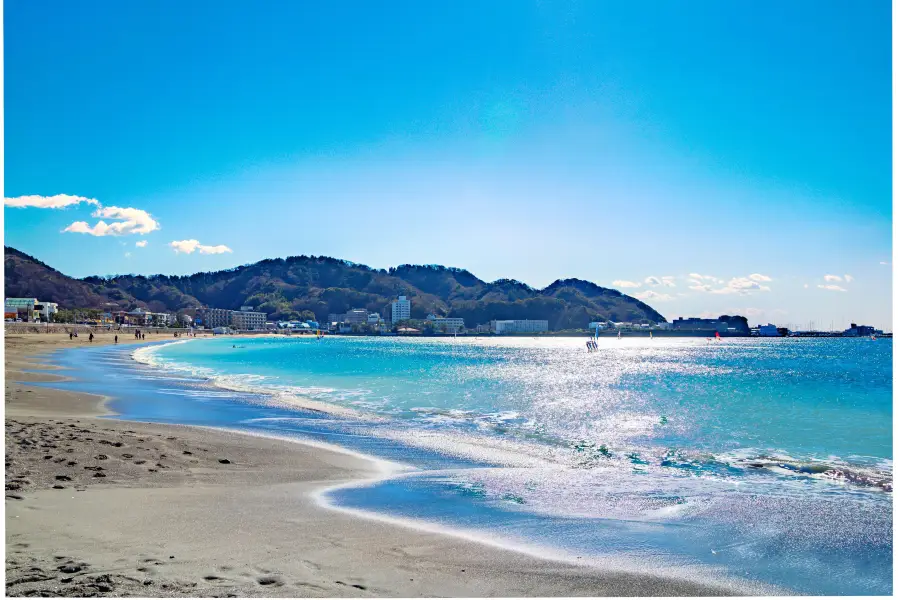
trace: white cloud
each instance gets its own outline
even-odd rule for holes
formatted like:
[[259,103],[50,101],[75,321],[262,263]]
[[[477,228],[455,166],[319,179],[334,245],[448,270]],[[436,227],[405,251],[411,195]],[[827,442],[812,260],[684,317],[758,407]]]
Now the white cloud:
[[851,282],[853,281],[853,277],[851,275],[847,274],[844,275],[844,280],[847,282]]
[[885,265],[890,266],[891,264],[891,262],[889,261],[880,261],[879,265]]
[[661,286],[670,287],[675,287],[674,277],[672,276],[654,277],[656,276],[648,276],[644,281],[648,286],[655,287]]
[[95,199],[77,196],[62,194],[51,196],[30,195],[11,198],[4,198],[4,204],[9,207],[20,208],[32,207],[37,208],[47,208],[58,209],[82,203],[86,203],[99,206],[99,202]]
[[819,284],[817,287],[826,290],[835,291],[845,292],[848,291],[840,286],[832,284],[826,285]]
[[640,282],[635,282],[624,280],[616,280],[612,282],[614,286],[618,287],[629,288],[636,288],[642,285]]
[[131,252],[127,252],[123,255],[127,258],[131,257]]
[[[755,292],[764,292],[771,291],[770,287],[761,284],[762,281],[771,281],[770,277],[759,274],[753,274],[747,277],[735,277],[726,283],[722,280],[709,276],[704,276],[693,274],[691,276],[689,289],[715,294],[736,294],[745,295]],[[724,284],[723,287],[714,287],[708,283],[704,283],[704,281],[712,281],[719,284]]]
[[199,240],[191,239],[190,240],[172,241],[169,245],[174,249],[176,253],[181,253],[190,254],[196,251],[202,254],[214,254],[231,253],[232,249],[224,245],[209,246],[200,244]]
[[142,240],[135,243],[135,246],[138,247],[142,248],[147,246],[148,242],[146,240]]
[[809,285],[808,287],[808,284],[804,284],[803,288],[804,287],[806,289],[808,289]]
[[834,275],[826,274],[823,279],[827,282],[839,282],[843,281],[842,277],[838,275]]
[[114,207],[106,207],[95,210],[92,216],[116,220],[109,224],[101,220],[91,227],[87,222],[81,221],[74,222],[62,231],[66,232],[83,233],[95,236],[115,236],[133,234],[145,234],[159,229],[159,224],[149,213],[141,209]]
[[695,273],[690,273],[688,277],[691,279],[700,280],[707,280],[715,282],[719,279],[714,276],[703,275]]
[[669,294],[663,293],[658,293],[652,290],[647,290],[635,295],[635,298],[642,300],[652,300],[657,302],[661,302],[668,301],[676,299]]

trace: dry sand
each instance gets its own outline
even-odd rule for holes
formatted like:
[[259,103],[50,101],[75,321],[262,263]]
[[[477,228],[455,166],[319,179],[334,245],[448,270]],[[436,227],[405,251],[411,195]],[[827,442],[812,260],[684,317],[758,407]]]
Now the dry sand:
[[[87,344],[87,339],[70,342],[66,335],[32,334],[6,337],[6,594],[13,596],[306,596],[329,597],[692,595],[724,595],[729,591],[661,577],[612,572],[538,558],[454,537],[357,517],[318,506],[310,494],[328,485],[373,476],[377,465],[363,458],[303,444],[199,428],[130,422],[96,418],[109,413],[100,397],[30,386],[26,383],[76,375],[62,370],[27,374],[23,369],[54,368],[41,353],[61,347]],[[99,334],[94,343],[110,343],[113,337]]]

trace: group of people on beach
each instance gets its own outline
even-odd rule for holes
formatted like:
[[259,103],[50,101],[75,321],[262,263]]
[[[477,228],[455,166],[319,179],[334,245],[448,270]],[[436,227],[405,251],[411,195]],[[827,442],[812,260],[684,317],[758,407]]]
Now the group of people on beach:
[[596,341],[592,339],[586,341],[587,350],[589,353],[592,352],[596,351],[599,349],[598,345]]
[[[70,340],[71,340],[78,337],[78,335],[77,331],[73,332],[69,332],[69,336]],[[90,332],[89,335],[89,342],[93,341],[94,336],[92,332]]]

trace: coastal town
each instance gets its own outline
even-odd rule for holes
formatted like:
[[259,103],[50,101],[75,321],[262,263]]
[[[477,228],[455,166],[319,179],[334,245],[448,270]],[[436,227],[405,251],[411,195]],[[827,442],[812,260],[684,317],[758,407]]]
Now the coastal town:
[[129,311],[107,311],[61,307],[59,303],[30,298],[6,298],[4,302],[4,318],[7,323],[65,323],[110,329],[133,327],[202,330],[215,334],[268,332],[285,334],[414,336],[469,335],[578,335],[630,337],[646,336],[681,337],[892,337],[892,333],[867,325],[852,323],[844,330],[792,329],[770,323],[751,326],[745,317],[724,315],[717,318],[680,317],[670,322],[619,322],[600,320],[588,322],[583,329],[553,330],[546,319],[496,319],[469,327],[463,318],[428,314],[425,319],[411,318],[411,300],[402,294],[386,306],[381,313],[361,308],[352,308],[343,313],[329,313],[324,321],[313,319],[270,321],[266,313],[244,304],[237,310],[209,307],[175,313],[154,312],[139,307]]

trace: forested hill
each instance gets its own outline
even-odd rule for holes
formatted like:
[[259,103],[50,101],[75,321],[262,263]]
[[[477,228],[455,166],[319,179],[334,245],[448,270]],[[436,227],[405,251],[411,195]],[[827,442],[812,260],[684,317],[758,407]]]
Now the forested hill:
[[601,319],[659,322],[666,319],[648,305],[621,292],[578,279],[557,280],[544,289],[536,289],[515,280],[503,279],[487,283],[465,270],[434,265],[404,265],[384,271],[329,257],[301,256],[266,260],[222,271],[197,273],[189,276],[131,275],[77,279],[68,277],[36,259],[10,247],[5,247],[5,296],[10,297],[37,297],[42,300],[59,302],[65,308],[131,309],[141,307],[157,312],[191,312],[202,305],[231,309],[250,304],[273,319],[309,317],[312,312],[318,320],[325,320],[330,313],[342,313],[352,308],[362,308],[382,314],[386,306],[399,295],[406,295],[411,301],[411,318],[423,319],[430,313],[463,318],[470,327],[494,319],[548,319],[551,329],[585,328],[589,321]]

